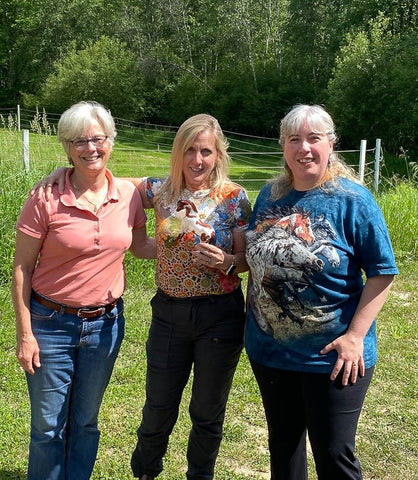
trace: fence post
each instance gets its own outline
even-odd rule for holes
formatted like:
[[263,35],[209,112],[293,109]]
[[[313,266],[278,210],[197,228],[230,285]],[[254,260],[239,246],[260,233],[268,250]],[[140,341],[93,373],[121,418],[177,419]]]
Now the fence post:
[[17,105],[17,123],[18,131],[22,130],[21,129],[20,120],[20,105]]
[[361,140],[360,151],[359,170],[359,176],[361,183],[364,183],[365,162],[367,144],[367,140]]
[[381,139],[376,139],[375,155],[374,176],[374,189],[377,193],[378,191],[379,181],[380,171],[381,151]]
[[25,169],[28,174],[29,170],[29,130],[25,129],[22,130],[23,150],[23,160]]

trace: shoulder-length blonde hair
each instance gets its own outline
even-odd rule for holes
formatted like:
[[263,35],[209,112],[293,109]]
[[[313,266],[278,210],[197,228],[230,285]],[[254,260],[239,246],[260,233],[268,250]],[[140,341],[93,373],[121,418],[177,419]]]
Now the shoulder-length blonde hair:
[[[330,115],[322,106],[298,104],[291,109],[286,116],[282,119],[280,127],[280,138],[279,142],[282,146],[289,136],[297,134],[305,123],[315,133],[325,134],[330,142],[334,145],[338,140],[335,130],[335,125]],[[333,150],[330,154],[326,171],[318,186],[322,189],[326,182],[335,180],[338,177],[344,177],[352,180],[358,182],[358,178],[354,170],[347,166],[343,159],[338,153]],[[284,174],[274,179],[271,191],[271,195],[273,200],[283,197],[293,189],[294,183],[293,175],[285,160]]]
[[216,199],[221,189],[226,183],[230,183],[228,176],[230,160],[227,150],[228,146],[228,142],[216,118],[207,114],[198,114],[187,119],[179,128],[177,132],[173,143],[170,160],[170,175],[165,182],[156,196],[156,200],[166,203],[170,203],[179,199],[181,193],[186,187],[183,172],[183,158],[185,153],[192,144],[198,134],[207,130],[211,131],[214,135],[218,156],[209,179],[211,192]]

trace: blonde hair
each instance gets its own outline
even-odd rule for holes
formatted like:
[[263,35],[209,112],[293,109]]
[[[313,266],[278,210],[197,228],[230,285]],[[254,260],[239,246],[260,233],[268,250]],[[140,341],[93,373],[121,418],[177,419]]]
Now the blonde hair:
[[96,102],[89,102],[83,101],[73,105],[62,114],[58,123],[58,139],[61,143],[71,164],[71,158],[69,154],[70,148],[70,142],[82,135],[94,120],[100,124],[111,145],[112,145],[117,134],[114,120],[110,112],[103,106]]
[[[300,104],[293,107],[281,121],[280,130],[280,138],[279,142],[282,146],[287,138],[292,135],[297,134],[305,123],[311,128],[313,132],[327,135],[329,141],[334,145],[338,140],[335,130],[335,125],[330,115],[322,106],[316,105],[306,105]],[[358,178],[354,170],[347,165],[342,157],[337,152],[333,151],[330,154],[326,171],[318,186],[324,189],[324,184],[329,181],[333,181],[340,176],[358,182]],[[280,198],[286,195],[293,189],[294,183],[293,175],[285,160],[284,174],[272,180],[272,184],[271,195],[273,200]]]
[[177,200],[180,196],[181,192],[186,188],[183,172],[183,160],[184,154],[189,148],[199,133],[209,130],[213,133],[218,156],[209,179],[210,184],[209,186],[214,197],[217,197],[225,183],[231,183],[228,177],[230,158],[227,151],[228,146],[228,142],[216,118],[207,114],[198,114],[187,119],[179,128],[176,134],[173,144],[170,159],[170,175],[164,183],[155,198],[159,202],[170,203]]

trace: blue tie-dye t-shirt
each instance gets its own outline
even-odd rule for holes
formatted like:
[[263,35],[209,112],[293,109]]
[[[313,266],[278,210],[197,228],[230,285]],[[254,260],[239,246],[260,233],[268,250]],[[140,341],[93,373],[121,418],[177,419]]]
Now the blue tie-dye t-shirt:
[[[248,291],[248,318],[246,330],[246,350],[252,360],[271,367],[292,370],[322,373],[331,372],[337,356],[335,350],[324,356],[319,353],[322,348],[346,331],[358,304],[366,277],[398,273],[389,236],[383,216],[371,193],[364,187],[347,179],[339,179],[336,185],[328,183],[325,188],[317,188],[304,192],[294,190],[284,197],[272,202],[270,197],[271,183],[261,190],[255,204],[246,237],[247,243],[247,260],[251,270],[251,278]],[[364,358],[366,369],[375,364],[377,358],[376,347],[376,329],[374,321],[364,340]]]

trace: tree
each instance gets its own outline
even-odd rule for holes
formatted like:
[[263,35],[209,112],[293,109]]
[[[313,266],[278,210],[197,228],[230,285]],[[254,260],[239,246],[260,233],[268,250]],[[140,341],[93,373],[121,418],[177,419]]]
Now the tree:
[[82,50],[77,50],[75,46],[63,59],[55,64],[55,71],[47,79],[36,102],[50,110],[61,112],[79,100],[94,100],[103,104],[112,111],[113,116],[136,119],[146,116],[145,108],[142,96],[143,83],[138,63],[135,54],[126,48],[125,44],[119,41],[102,36],[97,42],[88,42]]
[[330,81],[328,89],[330,106],[339,129],[343,132],[344,141],[349,144],[358,144],[361,138],[381,138],[386,148],[395,153],[400,146],[416,152],[418,125],[418,36],[412,33],[404,36],[391,34],[391,20],[380,15],[376,20],[372,21],[367,32],[347,36],[347,43],[341,50],[337,59],[334,76]]
[[[104,0],[62,0],[58,2],[54,0],[1,0],[1,6],[2,12],[0,24],[0,40],[5,39],[8,59],[3,76],[10,86],[14,102],[19,101],[21,93],[36,94],[44,83],[46,78],[53,70],[55,62],[60,60],[75,44],[79,49],[87,40],[95,41],[105,32],[112,36],[113,28],[109,25],[112,17],[108,3]],[[0,59],[2,54],[0,46]]]

